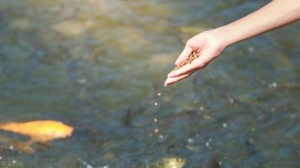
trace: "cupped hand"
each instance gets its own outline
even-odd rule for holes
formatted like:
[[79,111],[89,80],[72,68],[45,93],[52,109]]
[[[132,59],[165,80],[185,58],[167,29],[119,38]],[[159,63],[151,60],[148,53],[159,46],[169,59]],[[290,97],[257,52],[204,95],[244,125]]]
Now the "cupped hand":
[[177,70],[171,71],[168,75],[166,80],[165,81],[164,86],[168,86],[186,78],[195,72],[205,67],[213,60],[218,57],[221,53],[226,47],[226,45],[222,43],[222,37],[220,33],[215,30],[209,30],[207,31],[206,31],[196,35],[188,40],[182,52],[179,56],[175,63],[176,66],[185,60],[186,60],[189,55],[194,51],[199,52],[199,56],[189,64],[186,65]]

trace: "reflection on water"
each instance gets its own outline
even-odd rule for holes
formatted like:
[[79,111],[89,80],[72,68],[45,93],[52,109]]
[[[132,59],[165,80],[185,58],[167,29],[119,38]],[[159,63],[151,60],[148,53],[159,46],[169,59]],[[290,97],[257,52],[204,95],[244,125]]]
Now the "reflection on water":
[[[169,88],[163,88],[163,82],[168,72],[172,69],[174,61],[188,38],[201,31],[227,23],[242,16],[268,2],[237,1],[198,1],[194,0],[178,2],[168,0],[163,2],[152,0],[144,1],[122,0],[57,0],[49,1],[27,0],[0,0],[0,7],[0,122],[49,119],[62,121],[75,127],[74,135],[69,139],[54,141],[52,147],[42,149],[32,155],[21,153],[0,141],[0,167],[9,163],[21,164],[28,167],[121,167],[150,167],[212,167],[296,167],[299,163],[300,138],[299,115],[300,71],[299,66],[299,23],[233,46],[225,51],[222,56],[208,67],[187,80]],[[20,141],[25,138],[2,131],[0,135]]]

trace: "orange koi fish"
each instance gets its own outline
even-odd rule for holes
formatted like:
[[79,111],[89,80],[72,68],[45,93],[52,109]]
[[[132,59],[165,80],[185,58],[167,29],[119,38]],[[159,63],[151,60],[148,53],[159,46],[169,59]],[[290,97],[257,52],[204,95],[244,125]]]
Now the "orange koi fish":
[[37,120],[39,121],[21,122],[13,122],[2,124],[0,124],[0,129],[3,130],[27,136],[36,141],[43,142],[52,141],[50,140],[66,138],[72,135],[73,129],[71,126],[66,125],[63,123],[59,121],[47,120]]
[[[21,144],[26,144],[26,148],[31,149],[27,151],[32,151],[34,150],[30,148],[30,145],[34,142],[38,142],[42,144],[46,144],[49,145],[48,142],[49,141],[57,139],[62,139],[71,136],[74,129],[74,128],[63,123],[59,121],[47,120],[36,120],[38,121],[22,122],[12,122],[1,124],[0,125],[0,130],[4,130],[10,132],[16,133],[21,135],[30,137],[30,141]],[[2,140],[7,142],[9,140],[2,138],[1,137]],[[33,153],[31,152],[26,152],[29,153]]]

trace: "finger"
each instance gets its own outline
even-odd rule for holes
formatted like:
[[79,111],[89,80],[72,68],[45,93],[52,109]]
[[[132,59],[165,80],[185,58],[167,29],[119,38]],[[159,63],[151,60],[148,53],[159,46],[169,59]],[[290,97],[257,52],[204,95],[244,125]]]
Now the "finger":
[[177,60],[175,61],[175,65],[176,65],[184,61],[188,56],[189,55],[192,53],[193,49],[190,47],[188,46],[187,45],[179,56]]
[[193,69],[185,73],[178,75],[179,76],[168,77],[166,81],[165,82],[165,86],[167,86],[177,82],[186,78],[193,74],[193,73],[197,71],[197,69]]
[[165,87],[173,84],[188,77],[190,74],[184,74],[186,75],[182,75],[177,77],[171,78],[167,78],[165,81],[164,85]]
[[184,66],[179,69],[172,71],[168,74],[168,78],[172,78],[183,75],[184,74],[192,73],[192,72],[196,71],[196,69],[195,71],[196,67],[193,63],[193,62],[190,64],[188,64]]

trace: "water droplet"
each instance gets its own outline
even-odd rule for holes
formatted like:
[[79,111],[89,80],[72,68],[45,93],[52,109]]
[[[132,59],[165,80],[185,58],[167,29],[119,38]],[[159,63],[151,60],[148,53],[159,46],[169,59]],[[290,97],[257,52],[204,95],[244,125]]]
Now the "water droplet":
[[274,82],[269,84],[268,85],[269,88],[273,88],[277,87],[277,84],[278,83]]
[[210,143],[208,142],[206,142],[205,146],[206,144],[206,147],[210,148]]
[[191,143],[195,141],[191,138],[190,137],[187,141],[189,142],[187,143]]
[[251,52],[255,51],[254,50],[254,48],[252,47],[248,47],[248,51]]
[[231,98],[230,98],[228,100],[230,103],[234,103],[234,100]]
[[227,127],[227,123],[223,123],[223,127],[226,128]]

